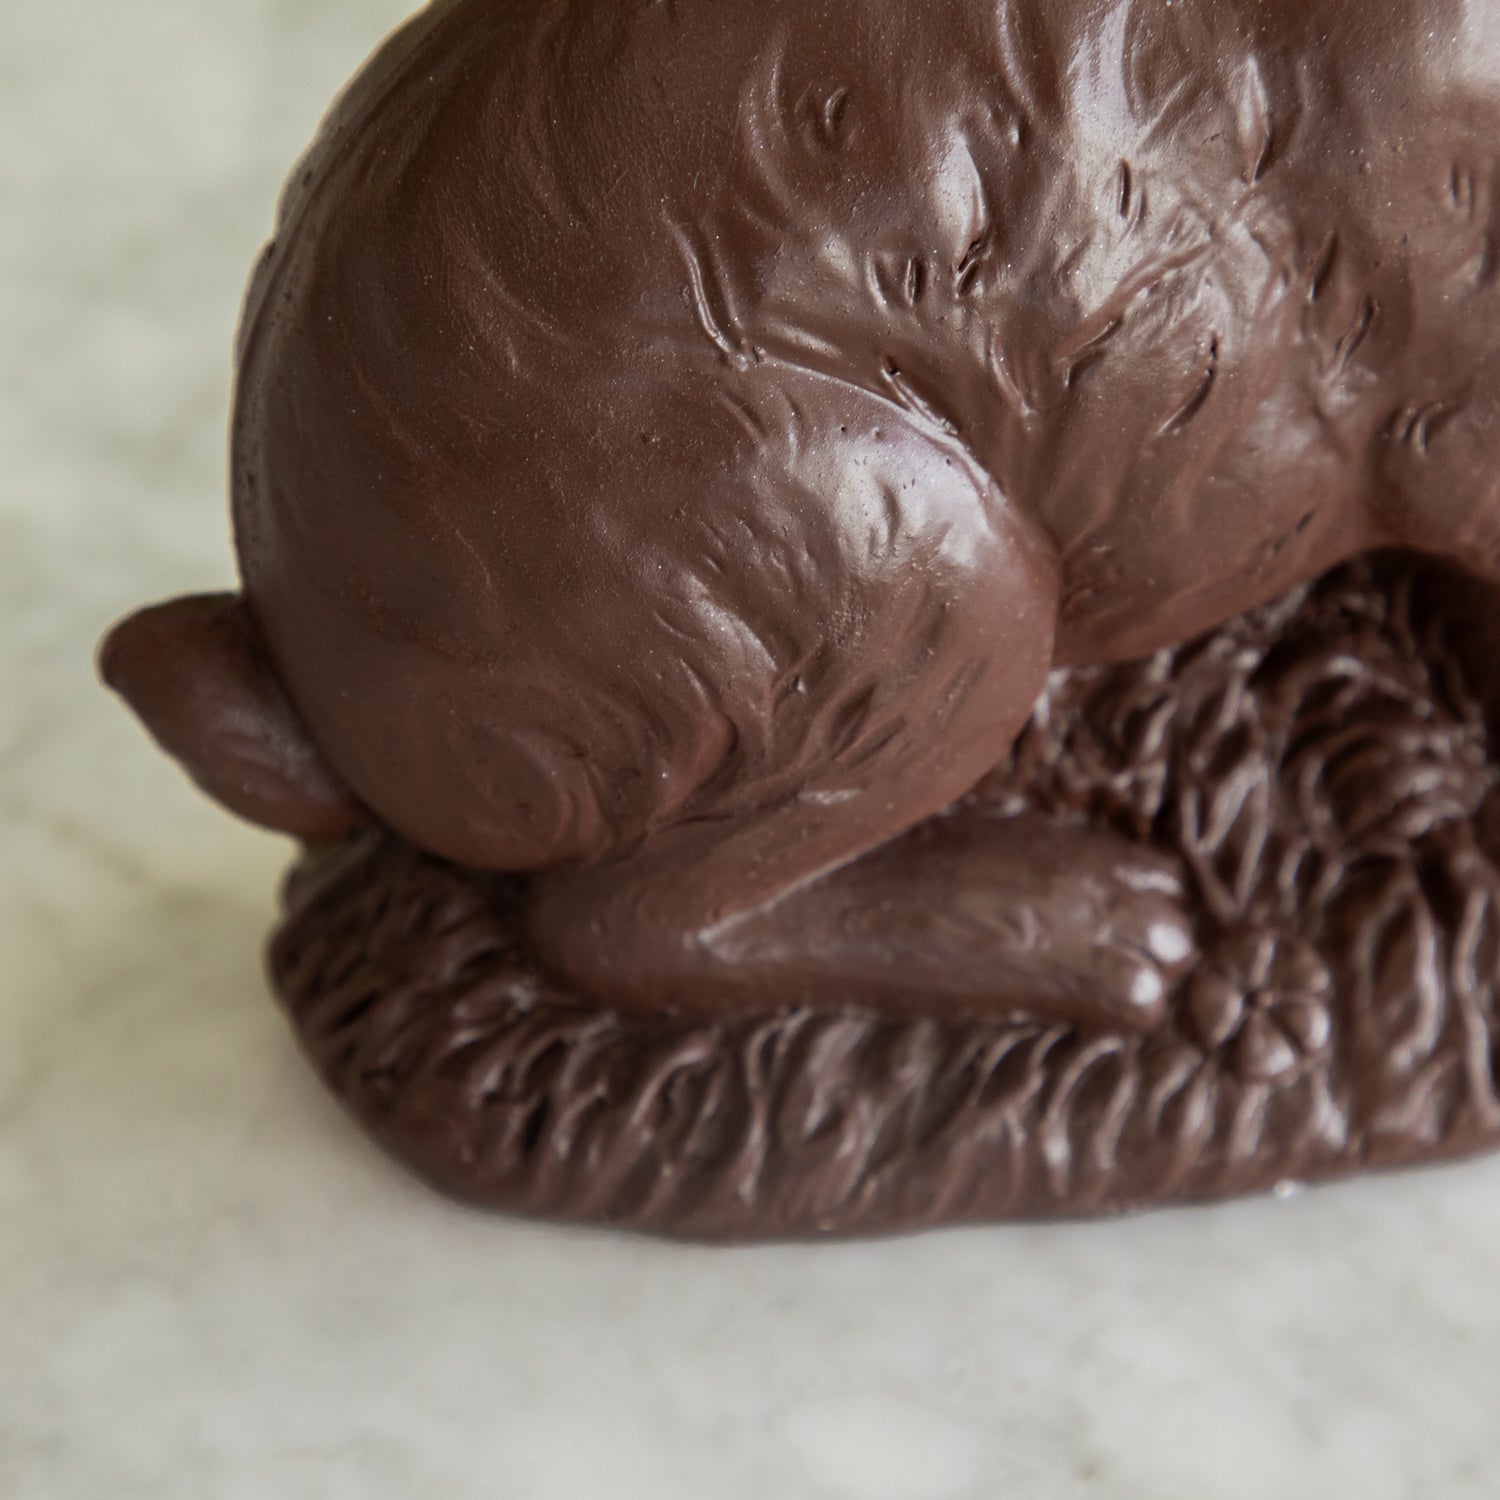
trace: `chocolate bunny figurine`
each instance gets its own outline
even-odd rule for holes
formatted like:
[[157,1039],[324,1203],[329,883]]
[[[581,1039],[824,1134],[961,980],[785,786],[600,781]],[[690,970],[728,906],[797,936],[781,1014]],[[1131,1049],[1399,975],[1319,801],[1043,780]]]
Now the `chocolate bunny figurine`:
[[287,188],[275,238],[254,273],[239,339],[231,489],[244,596],[184,599],[133,616],[107,639],[102,669],[164,747],[231,811],[315,842],[375,818],[421,849],[468,867],[533,875],[528,932],[542,970],[617,1009],[844,1004],[957,1016],[1019,1011],[1124,1033],[1156,1026],[1197,941],[1175,861],[1103,829],[1025,816],[902,842],[1004,758],[1055,667],[1122,662],[1186,639],[1372,548],[1417,548],[1500,582],[1500,4],[1484,0],[736,0],[437,0],[386,44],[343,98]]

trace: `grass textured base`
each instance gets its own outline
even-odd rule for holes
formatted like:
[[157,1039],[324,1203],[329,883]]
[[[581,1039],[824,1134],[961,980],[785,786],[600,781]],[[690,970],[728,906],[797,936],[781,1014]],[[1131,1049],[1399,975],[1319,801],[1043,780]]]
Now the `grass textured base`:
[[989,821],[1027,811],[1100,822],[1178,856],[1190,880],[1203,959],[1175,991],[1169,1022],[1144,1038],[1099,1034],[1018,1015],[960,1022],[888,1017],[854,1009],[802,1009],[712,1021],[619,1015],[552,987],[529,962],[520,938],[524,882],[454,868],[377,829],[304,857],[290,874],[269,960],[274,983],[316,1069],[380,1143],[446,1192],[512,1213],[719,1240],[881,1233],[947,1223],[1109,1214],[1474,1153],[1499,1143],[1500,913],[1500,768],[1491,760],[1482,680],[1500,669],[1489,602],[1465,582],[1425,564],[1388,556],[1356,564],[1183,648],[1126,666],[1057,673],[1011,758],[945,816]]

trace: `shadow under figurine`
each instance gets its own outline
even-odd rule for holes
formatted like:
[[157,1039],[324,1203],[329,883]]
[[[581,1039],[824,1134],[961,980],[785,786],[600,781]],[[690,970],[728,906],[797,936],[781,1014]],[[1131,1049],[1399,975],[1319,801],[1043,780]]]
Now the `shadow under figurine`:
[[388,1146],[455,1193],[520,1211],[716,1238],[863,1232],[990,1217],[1107,1212],[1475,1150],[1500,1138],[1493,1037],[1500,954],[1489,692],[1500,656],[1500,270],[1500,7],[1425,0],[1354,9],[1344,0],[944,0],[940,5],[448,0],[396,32],[341,99],[290,182],[239,331],[231,490],[244,594],[176,600],[125,620],[103,645],[102,672],[204,790],[234,812],[307,843],[271,955],[276,983],[322,1073]]

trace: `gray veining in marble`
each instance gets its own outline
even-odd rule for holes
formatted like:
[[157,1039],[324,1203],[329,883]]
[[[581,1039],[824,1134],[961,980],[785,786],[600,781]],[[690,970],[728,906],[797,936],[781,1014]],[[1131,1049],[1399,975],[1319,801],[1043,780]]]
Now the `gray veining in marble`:
[[227,581],[222,472],[228,345],[238,294],[280,179],[333,88],[401,9],[400,0],[82,0],[59,6],[15,3],[0,12],[0,1125],[0,1496],[8,1500],[424,1500],[1097,1500],[1475,1500],[1500,1494],[1500,1164],[1482,1164],[1221,1209],[1083,1229],[990,1230],[863,1246],[709,1252],[485,1219],[437,1200],[366,1146],[305,1071],[262,984],[258,953],[285,847],[230,823],[196,798],[90,681],[90,644],[107,620],[145,598]]

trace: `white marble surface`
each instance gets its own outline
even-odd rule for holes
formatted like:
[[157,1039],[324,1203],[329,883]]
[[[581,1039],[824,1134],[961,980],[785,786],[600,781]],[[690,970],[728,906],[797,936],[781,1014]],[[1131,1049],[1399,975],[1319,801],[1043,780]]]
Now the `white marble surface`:
[[3,1500],[424,1500],[1065,1500],[1475,1500],[1500,1494],[1500,1164],[1481,1165],[1113,1226],[967,1232],[868,1246],[709,1252],[491,1220],[440,1202],[377,1155],[319,1092],[264,991],[257,956],[285,849],[203,805],[90,680],[91,641],[107,620],[143,599],[228,580],[221,469],[229,336],[242,278],[267,222],[276,185],[331,90],[401,8],[401,0],[18,0],[0,10],[0,965],[0,1489]]

